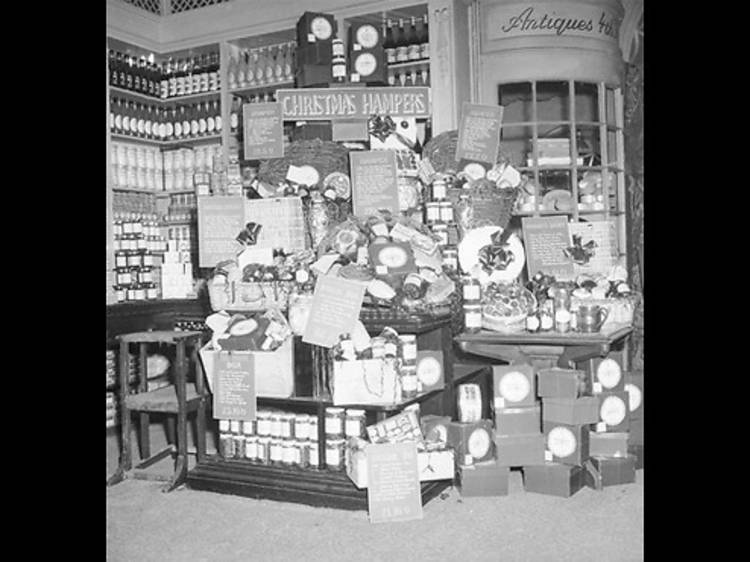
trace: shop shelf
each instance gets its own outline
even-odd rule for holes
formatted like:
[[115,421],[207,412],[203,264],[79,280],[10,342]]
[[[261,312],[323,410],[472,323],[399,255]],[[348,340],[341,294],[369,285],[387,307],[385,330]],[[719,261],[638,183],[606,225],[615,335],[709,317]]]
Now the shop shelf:
[[220,135],[214,135],[184,139],[166,141],[162,141],[157,144],[165,148],[178,148],[184,146],[189,147],[195,144],[207,143],[221,141],[222,136]]
[[412,60],[387,64],[387,68],[390,69],[406,68],[416,66],[418,66],[430,63],[430,58],[422,59]]
[[129,135],[122,134],[116,133],[111,133],[111,140],[114,141],[142,144],[150,146],[161,146],[165,143],[162,141],[152,140]]
[[149,102],[157,102],[164,101],[160,99],[162,98],[152,96],[145,94],[109,85],[110,97],[116,97],[115,94],[122,96],[128,96],[133,99],[136,99]]
[[216,91],[200,92],[181,96],[177,96],[169,98],[159,98],[159,101],[166,105],[190,101],[194,101],[204,99],[220,98],[220,91]]
[[236,88],[229,91],[230,94],[240,96],[257,93],[264,93],[273,90],[285,88],[294,88],[294,81],[284,81],[275,83],[259,85],[248,86],[240,88]]
[[113,191],[138,193],[145,194],[160,195],[164,192],[158,191],[138,188],[124,187],[112,187]]

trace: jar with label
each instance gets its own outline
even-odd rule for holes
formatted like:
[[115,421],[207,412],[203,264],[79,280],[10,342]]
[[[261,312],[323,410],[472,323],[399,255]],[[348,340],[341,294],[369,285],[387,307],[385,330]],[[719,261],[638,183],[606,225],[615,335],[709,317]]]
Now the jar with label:
[[153,273],[152,268],[148,267],[143,267],[138,270],[138,277],[137,279],[139,283],[144,284],[149,284],[153,282]]
[[310,416],[306,414],[298,414],[294,416],[294,431],[295,439],[299,441],[302,440],[307,440],[309,437],[309,427],[310,429],[309,420]]
[[142,284],[138,283],[134,285],[134,300],[145,300],[146,297],[145,288]]
[[345,439],[334,439],[326,442],[326,454],[325,456],[327,468],[330,470],[338,471],[344,469],[344,459]]
[[243,434],[233,434],[232,436],[234,443],[234,457],[240,459],[244,459],[246,455],[245,444],[245,438]]
[[294,414],[289,413],[285,413],[280,415],[280,437],[284,439],[292,439],[295,435],[294,431],[295,429],[295,418]]
[[310,463],[309,454],[310,447],[310,443],[306,441],[296,441],[298,453],[298,464],[301,468],[305,468],[309,467]]
[[439,240],[438,245],[440,246],[444,246],[449,244],[448,225],[444,223],[437,223],[432,226],[431,230],[434,235],[438,237]]
[[418,273],[414,272],[408,274],[404,280],[402,288],[404,295],[410,299],[415,300],[422,298],[426,291],[426,282]]
[[325,431],[326,439],[332,440],[340,439],[344,437],[344,424],[345,414],[343,408],[335,407],[326,407],[325,424]]
[[468,333],[477,333],[481,331],[482,323],[482,308],[481,304],[465,304],[463,305],[465,325],[465,331]]
[[401,357],[404,365],[416,365],[417,357],[417,340],[416,335],[410,334],[399,335],[399,339],[401,342]]
[[345,430],[345,434],[347,438],[354,437],[361,437],[365,436],[366,414],[365,410],[357,409],[346,409]]
[[318,417],[312,414],[309,418],[308,439],[316,442],[319,440],[318,429]]
[[417,368],[415,364],[410,366],[402,366],[400,373],[400,379],[402,391],[401,396],[403,400],[408,400],[416,397],[418,393],[418,383]]
[[127,252],[122,250],[115,253],[115,268],[125,268],[128,266],[127,259]]
[[479,280],[468,275],[464,275],[462,278],[462,292],[464,303],[473,304],[481,303],[481,286]]
[[155,283],[150,283],[145,287],[146,295],[146,300],[153,300],[158,299],[158,289]]
[[453,212],[453,204],[449,201],[439,201],[440,220],[444,223],[452,223],[454,219]]
[[270,464],[271,460],[270,452],[271,450],[271,437],[259,437],[257,444],[257,461],[266,464]]
[[258,460],[258,436],[245,436],[245,458],[249,461],[254,462]]
[[432,186],[432,195],[433,201],[441,201],[447,198],[447,185],[445,180],[441,178],[438,178],[433,181]]
[[458,252],[457,248],[452,247],[448,248],[444,248],[442,252],[442,266],[449,271],[453,271],[454,272],[458,271]]
[[277,438],[281,437],[281,413],[272,413],[270,417],[270,436],[273,438]]
[[131,274],[130,269],[126,267],[121,268],[116,268],[116,281],[118,285],[123,286],[129,286],[133,280]]
[[123,302],[126,300],[126,290],[124,286],[120,285],[115,285],[114,289],[115,293],[116,299],[118,303]]
[[298,452],[297,444],[295,440],[288,439],[282,442],[282,463],[286,465],[291,466],[297,464]]
[[426,212],[426,220],[428,224],[434,224],[440,221],[440,206],[439,202],[428,202],[425,204]]
[[137,300],[136,295],[136,284],[134,283],[127,288],[126,293],[126,300],[129,301],[133,301]]
[[130,268],[137,268],[142,265],[141,258],[141,254],[136,250],[128,250],[126,254],[127,266]]
[[270,462],[273,464],[281,464],[283,460],[283,444],[282,440],[278,439],[271,438],[270,443]]
[[271,412],[266,410],[259,410],[256,415],[256,430],[258,435],[263,437],[271,435]]
[[567,288],[561,287],[557,287],[554,293],[554,297],[553,301],[554,305],[554,330],[561,333],[567,333],[570,329],[571,314],[570,310],[571,306],[571,295]]
[[229,420],[219,420],[219,453],[222,458],[227,459],[234,457],[234,443],[229,425]]
[[319,446],[317,441],[310,441],[307,447],[308,461],[310,468],[319,468]]

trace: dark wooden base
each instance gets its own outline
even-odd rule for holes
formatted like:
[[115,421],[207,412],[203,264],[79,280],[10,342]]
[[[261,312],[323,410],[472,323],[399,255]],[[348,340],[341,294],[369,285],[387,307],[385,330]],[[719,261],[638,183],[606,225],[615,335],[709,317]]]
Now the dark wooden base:
[[[356,488],[344,471],[335,471],[308,469],[270,465],[261,465],[239,460],[226,460],[216,457],[210,457],[187,473],[187,487],[192,489],[244,496],[253,498],[306,504],[314,506],[353,510],[368,510],[367,490]],[[422,482],[422,499],[423,505],[438,495],[453,482],[449,480]]]

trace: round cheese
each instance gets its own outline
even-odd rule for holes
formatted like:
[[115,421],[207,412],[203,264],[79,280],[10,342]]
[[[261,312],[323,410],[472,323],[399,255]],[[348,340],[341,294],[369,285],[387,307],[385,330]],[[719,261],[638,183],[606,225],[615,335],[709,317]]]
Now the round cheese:
[[627,407],[622,399],[617,396],[608,396],[603,401],[600,408],[600,419],[609,426],[617,426],[623,422],[627,413]]
[[614,360],[610,358],[605,358],[597,367],[596,373],[597,379],[602,385],[603,388],[608,389],[615,388],[620,382],[622,375],[621,369],[618,363]]
[[471,433],[467,444],[468,450],[472,457],[476,459],[480,459],[486,456],[490,450],[491,440],[487,431],[483,428],[477,428]]
[[559,426],[552,429],[547,436],[547,448],[557,457],[564,458],[574,454],[577,448],[577,440],[575,434],[568,428]]
[[529,395],[531,388],[528,378],[523,373],[516,371],[511,371],[503,376],[500,380],[499,385],[499,392],[504,399],[510,402],[519,402],[523,400]]

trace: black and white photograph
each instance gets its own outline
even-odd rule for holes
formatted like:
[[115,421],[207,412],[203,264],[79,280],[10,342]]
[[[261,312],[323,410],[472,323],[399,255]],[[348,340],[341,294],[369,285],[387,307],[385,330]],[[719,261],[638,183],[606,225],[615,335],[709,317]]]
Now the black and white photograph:
[[113,562],[254,561],[420,561],[627,562],[644,560],[644,1],[632,0],[106,0],[107,84],[106,559]]

